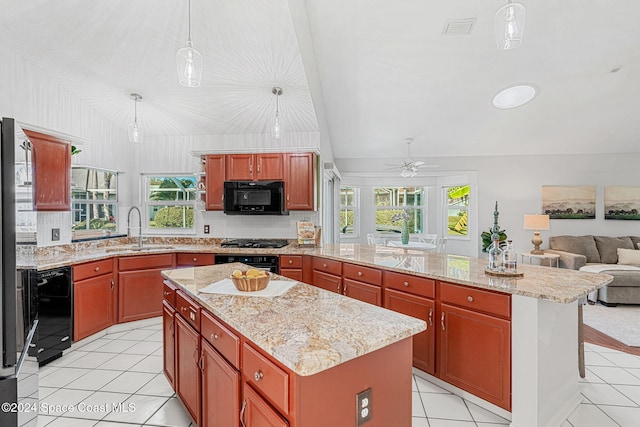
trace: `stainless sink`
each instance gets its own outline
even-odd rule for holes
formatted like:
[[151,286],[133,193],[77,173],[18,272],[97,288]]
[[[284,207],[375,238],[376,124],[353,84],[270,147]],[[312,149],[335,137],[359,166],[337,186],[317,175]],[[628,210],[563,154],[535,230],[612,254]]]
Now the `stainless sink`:
[[151,244],[147,245],[139,246],[136,244],[131,244],[133,245],[112,246],[105,248],[105,252],[115,252],[138,251],[146,251],[163,250],[174,249],[174,246],[166,245],[155,245]]

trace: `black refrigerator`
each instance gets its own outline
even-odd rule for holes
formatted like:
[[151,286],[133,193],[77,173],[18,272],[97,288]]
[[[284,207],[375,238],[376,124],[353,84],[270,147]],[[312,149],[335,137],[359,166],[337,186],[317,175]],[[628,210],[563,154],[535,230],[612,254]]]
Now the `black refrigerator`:
[[3,407],[0,411],[0,427],[29,426],[37,424],[38,395],[38,369],[37,360],[27,354],[38,325],[37,310],[32,301],[37,301],[37,288],[34,270],[17,270],[16,223],[16,177],[15,173],[16,151],[16,122],[9,118],[1,118],[0,172],[1,195],[0,200],[0,230],[1,234],[0,257],[1,279],[0,288],[0,403]]

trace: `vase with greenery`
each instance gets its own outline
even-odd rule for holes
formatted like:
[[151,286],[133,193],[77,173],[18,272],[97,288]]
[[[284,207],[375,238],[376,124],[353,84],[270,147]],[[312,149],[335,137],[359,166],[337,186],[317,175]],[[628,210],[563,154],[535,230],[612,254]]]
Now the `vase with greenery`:
[[498,218],[499,214],[498,209],[498,203],[496,200],[495,204],[494,215],[494,223],[493,227],[488,230],[481,233],[482,245],[482,252],[488,252],[488,251],[494,240],[498,237],[499,247],[502,248],[506,246],[507,235],[505,230],[501,230],[498,224]]
[[395,222],[395,221],[402,220],[401,229],[401,238],[402,244],[408,244],[409,240],[409,231],[410,211],[406,209],[402,211],[393,215],[391,220]]

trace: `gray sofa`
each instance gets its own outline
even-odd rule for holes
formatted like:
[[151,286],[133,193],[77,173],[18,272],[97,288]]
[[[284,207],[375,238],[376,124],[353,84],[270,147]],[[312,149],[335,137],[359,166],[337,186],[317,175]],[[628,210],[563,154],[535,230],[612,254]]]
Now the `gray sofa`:
[[597,298],[603,305],[614,306],[618,304],[640,304],[640,271],[619,269],[627,267],[618,265],[618,248],[631,249],[639,249],[640,237],[636,236],[613,237],[585,235],[587,236],[555,236],[549,237],[549,248],[544,251],[560,255],[559,263],[560,267],[579,270],[582,266],[599,264],[603,265],[612,264],[612,270],[603,270],[599,272],[614,276],[614,281],[598,291]]

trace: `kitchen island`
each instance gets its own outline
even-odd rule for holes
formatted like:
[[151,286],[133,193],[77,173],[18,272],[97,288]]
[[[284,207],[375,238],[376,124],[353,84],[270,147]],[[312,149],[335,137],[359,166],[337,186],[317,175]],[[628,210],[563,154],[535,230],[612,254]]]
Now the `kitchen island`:
[[[173,323],[168,314],[165,323],[165,371],[170,371],[167,376],[197,424],[209,420],[221,421],[220,425],[234,426],[241,419],[245,425],[334,426],[357,426],[357,415],[369,426],[411,426],[411,379],[412,351],[411,336],[426,329],[426,322],[299,282],[291,281],[294,286],[281,296],[265,297],[203,293],[202,289],[215,282],[229,277],[232,271],[246,266],[235,263],[215,266],[196,267],[163,271],[166,278],[165,310],[175,309]],[[211,372],[213,365],[225,372],[207,382],[205,373]],[[222,393],[216,395],[216,387],[220,386],[221,378],[232,378]],[[222,406],[215,403],[223,393],[230,404]],[[217,363],[207,363],[206,348]],[[173,286],[176,294],[174,306],[170,303]],[[198,384],[199,368],[202,373],[202,384]],[[170,331],[174,331],[172,353]],[[274,279],[286,279],[275,274]]]

